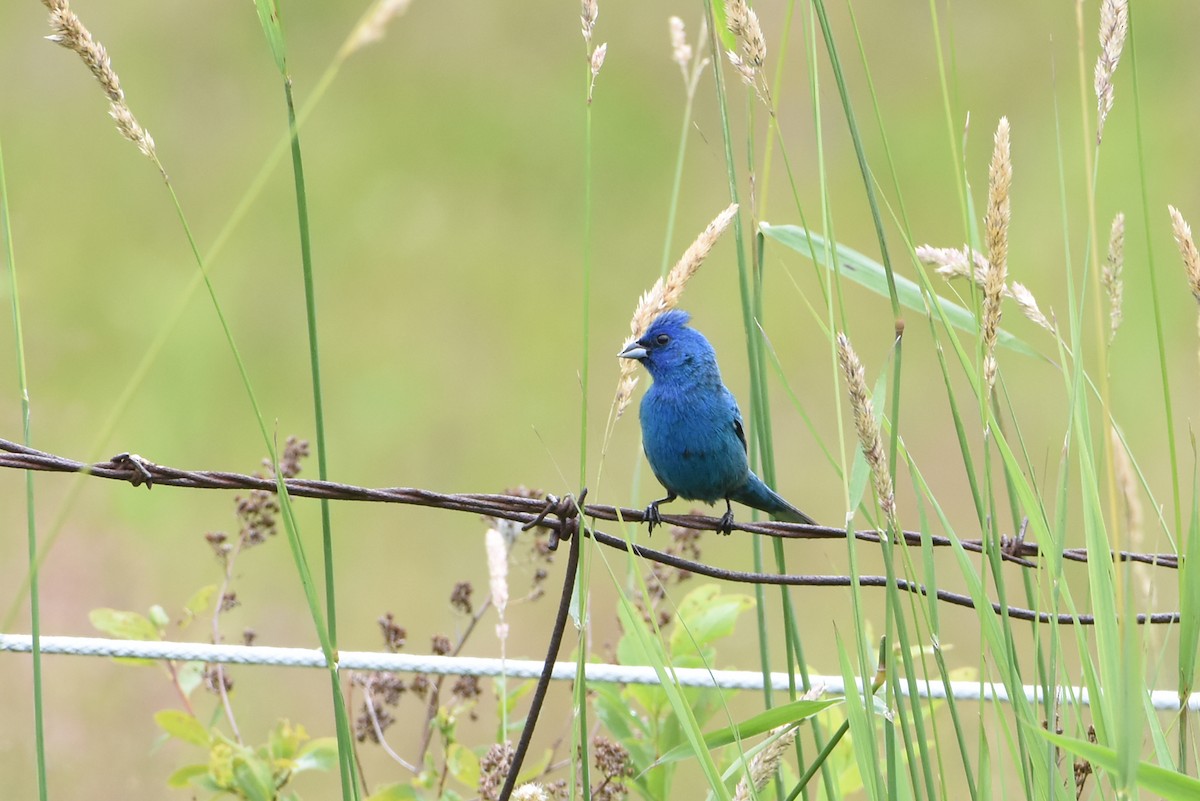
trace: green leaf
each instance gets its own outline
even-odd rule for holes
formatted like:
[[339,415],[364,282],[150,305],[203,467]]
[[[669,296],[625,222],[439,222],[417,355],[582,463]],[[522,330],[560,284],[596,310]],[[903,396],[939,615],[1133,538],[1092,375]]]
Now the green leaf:
[[[812,717],[831,707],[843,703],[844,697],[816,700],[800,700],[769,709],[738,724],[720,729],[705,735],[704,742],[709,749],[716,748],[753,737],[789,723],[799,723]],[[686,743],[663,755],[655,764],[663,764],[676,761],[691,755],[691,748]]]
[[293,772],[297,773],[308,770],[318,770],[327,771],[331,770],[337,765],[338,753],[336,738],[332,737],[316,738],[309,742],[301,749],[294,762]]
[[170,619],[165,610],[161,605],[155,604],[150,607],[149,612],[149,619],[159,632],[163,631],[170,623]]
[[301,744],[310,739],[303,725],[296,725],[285,719],[280,719],[268,735],[268,753],[272,759],[292,760],[300,750]]
[[[1192,801],[1200,796],[1200,781],[1178,772],[1145,762],[1137,762],[1136,781],[1140,788],[1169,801]],[[1081,757],[1111,773],[1115,773],[1119,767],[1119,761],[1115,750],[1101,745],[1052,733],[1027,722],[1029,728],[1036,731],[1052,743]]]
[[176,674],[176,681],[181,691],[185,696],[189,696],[203,681],[205,666],[204,662],[192,661],[184,664],[177,669]]
[[473,788],[478,787],[480,778],[480,764],[478,756],[472,751],[459,743],[455,742],[449,745],[446,752],[446,766],[452,776],[465,786]]
[[[836,249],[842,275],[884,297],[889,297],[886,273],[882,265],[865,255],[843,245],[838,245]],[[799,226],[761,223],[762,233],[828,269],[827,244],[824,238]],[[925,299],[918,285],[911,280],[894,273],[897,294],[900,304],[923,315],[927,313]],[[968,310],[940,296],[934,295],[947,319],[954,327],[973,334],[979,332],[974,315]],[[1002,328],[997,335],[998,344],[1020,353],[1040,358],[1046,358],[1034,348]]]
[[194,779],[208,774],[208,764],[194,764],[185,766],[175,771],[167,780],[167,786],[171,788],[180,789],[186,788],[191,785]]
[[250,801],[274,801],[274,778],[272,772],[268,766],[258,758],[238,757],[233,761],[233,774],[235,786]]
[[121,639],[147,641],[157,641],[161,639],[158,630],[147,617],[136,612],[119,610],[108,608],[98,608],[89,612],[89,620],[95,628],[115,638]]
[[194,716],[180,710],[166,709],[155,713],[154,720],[159,727],[169,735],[175,738],[207,749],[211,746],[212,739],[210,733]]
[[184,607],[184,620],[183,625],[187,625],[195,618],[205,614],[211,607],[218,590],[217,584],[209,584],[196,591],[186,603]]
[[679,604],[677,614],[683,625],[675,628],[670,637],[670,648],[673,656],[690,655],[703,650],[715,641],[731,634],[734,630],[737,618],[743,612],[754,607],[754,598],[747,595],[723,594],[718,584],[705,584],[689,592]]
[[278,6],[275,0],[255,0],[256,9],[265,35],[274,60],[281,75],[286,73],[286,57],[281,22],[279,16]]
[[738,48],[736,39],[733,34],[728,28],[724,0],[711,0],[710,3],[714,22],[717,33],[720,39],[724,50],[730,50],[737,51]]
[[365,799],[365,801],[417,801],[418,797],[417,793],[411,786],[406,784],[396,783],[397,784],[386,785],[381,787]]

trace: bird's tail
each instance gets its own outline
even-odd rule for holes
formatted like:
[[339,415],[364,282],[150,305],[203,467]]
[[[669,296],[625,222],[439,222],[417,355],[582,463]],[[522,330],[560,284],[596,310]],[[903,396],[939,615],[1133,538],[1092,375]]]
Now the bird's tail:
[[774,518],[780,521],[817,525],[816,521],[789,503],[772,490],[755,475],[751,473],[748,480],[734,493],[729,496],[732,500],[768,513]]

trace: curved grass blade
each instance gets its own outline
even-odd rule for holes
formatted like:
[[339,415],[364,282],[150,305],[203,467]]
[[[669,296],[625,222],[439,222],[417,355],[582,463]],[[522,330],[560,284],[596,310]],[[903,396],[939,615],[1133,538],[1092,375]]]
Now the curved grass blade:
[[[703,741],[709,750],[734,743],[772,730],[783,725],[802,722],[833,706],[843,702],[844,698],[836,697],[827,699],[813,700],[800,700],[771,708],[736,725],[716,730],[704,736]],[[670,750],[653,763],[652,767],[681,760],[694,754],[690,743],[685,743]]]
[[[841,275],[885,297],[889,296],[887,276],[883,266],[860,252],[839,244],[836,248],[836,254],[841,264]],[[765,235],[823,266],[827,265],[827,244],[824,238],[800,226],[788,225],[772,225],[764,222],[759,225]],[[909,279],[895,274],[896,291],[900,305],[923,314],[929,312],[919,285]],[[935,295],[947,320],[957,328],[974,334],[978,329],[974,315],[968,310],[940,296]],[[1049,361],[1042,353],[1009,332],[1001,329],[998,333],[998,344],[1020,353]]]

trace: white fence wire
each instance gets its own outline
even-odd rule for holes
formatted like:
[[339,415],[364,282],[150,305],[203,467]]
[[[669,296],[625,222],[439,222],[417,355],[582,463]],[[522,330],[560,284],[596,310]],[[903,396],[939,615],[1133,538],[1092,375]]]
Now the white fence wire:
[[[101,657],[121,657],[283,667],[323,668],[326,664],[321,650],[315,649],[220,644],[119,640],[87,637],[47,636],[40,637],[41,653]],[[455,675],[495,676],[504,675],[515,678],[537,678],[544,667],[541,661],[350,651],[339,651],[339,669]],[[765,681],[762,672],[677,668],[673,672],[677,682],[684,686],[750,690],[762,690]],[[975,681],[953,681],[946,684],[918,680],[916,684],[919,697],[968,701],[993,700],[1008,702],[1010,696],[1003,686]],[[659,678],[652,667],[590,663],[585,666],[586,679],[593,682],[633,684],[659,684]],[[19,634],[0,634],[0,652],[31,653],[33,637]],[[1150,704],[1159,711],[1178,711],[1181,705],[1177,691],[1155,690],[1149,692]],[[1088,689],[1065,685],[1057,690],[1064,704],[1090,705]],[[841,694],[846,689],[842,676],[810,676],[812,686],[823,686],[828,694]],[[577,671],[575,662],[556,662],[551,677],[557,681],[574,680]],[[768,675],[773,689],[783,691],[789,689],[790,675],[777,671]],[[1027,700],[1038,703],[1043,696],[1040,688],[1026,684],[1022,689]],[[1200,693],[1188,696],[1188,711],[1200,711]],[[901,690],[907,692],[908,682],[901,682]]]

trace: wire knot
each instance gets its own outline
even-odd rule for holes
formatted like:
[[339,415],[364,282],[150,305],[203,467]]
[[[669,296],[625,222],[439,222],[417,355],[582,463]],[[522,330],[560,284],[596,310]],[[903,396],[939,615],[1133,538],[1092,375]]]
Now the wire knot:
[[110,458],[106,464],[129,472],[128,479],[132,485],[136,487],[144,484],[148,489],[152,489],[154,476],[150,468],[154,467],[153,463],[136,454],[128,452],[122,452]]
[[[527,531],[538,526],[544,526],[552,529],[548,546],[551,551],[556,551],[559,541],[569,541],[579,530],[578,518],[588,491],[585,486],[577,498],[569,494],[560,499],[552,494],[547,494],[545,505],[534,519],[522,526],[522,531]],[[557,523],[546,523],[546,518],[552,516],[558,518]]]

